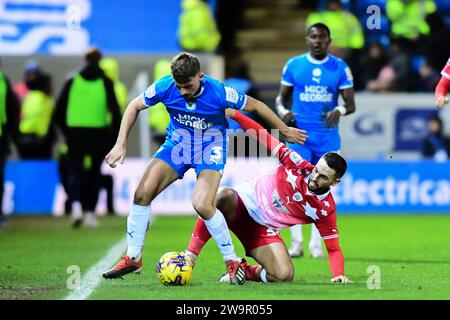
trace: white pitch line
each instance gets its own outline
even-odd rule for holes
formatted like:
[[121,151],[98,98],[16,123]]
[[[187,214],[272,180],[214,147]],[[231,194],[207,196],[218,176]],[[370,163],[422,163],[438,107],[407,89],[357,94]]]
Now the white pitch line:
[[126,249],[127,241],[126,237],[122,239],[110,249],[106,256],[88,270],[88,271],[82,278],[80,282],[80,288],[73,290],[64,300],[84,300],[88,298],[99,284],[102,279],[102,273],[108,269],[119,259]]

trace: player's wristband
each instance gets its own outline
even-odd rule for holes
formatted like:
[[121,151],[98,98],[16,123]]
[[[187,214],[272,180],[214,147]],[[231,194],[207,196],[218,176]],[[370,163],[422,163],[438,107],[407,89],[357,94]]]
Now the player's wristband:
[[342,116],[345,115],[347,113],[347,109],[343,106],[338,106],[333,109],[337,110]]
[[276,110],[279,116],[280,117],[282,118],[290,112],[291,111],[284,107],[281,101],[281,97],[279,96],[277,96],[276,101]]

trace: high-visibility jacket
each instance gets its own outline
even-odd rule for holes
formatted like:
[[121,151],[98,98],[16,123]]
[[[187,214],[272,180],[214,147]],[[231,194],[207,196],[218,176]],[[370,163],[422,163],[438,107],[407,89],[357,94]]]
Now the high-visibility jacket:
[[215,21],[208,4],[200,0],[182,0],[182,6],[183,10],[180,16],[178,34],[180,43],[183,49],[190,51],[198,51],[213,52],[217,47],[221,38],[220,34],[217,29]]
[[19,126],[20,133],[25,134],[34,134],[40,137],[44,137],[48,132],[54,108],[54,99],[50,96],[41,91],[35,90],[30,90],[27,94],[22,104],[21,115]]
[[308,15],[306,23],[307,27],[320,22],[328,26],[330,30],[333,46],[340,48],[361,49],[364,45],[364,35],[363,30],[357,18],[351,13],[347,11],[324,11],[320,12],[312,13]]
[[110,125],[110,119],[108,110],[106,89],[104,85],[104,80],[100,78],[93,80],[86,80],[79,74],[74,77],[72,85],[69,92],[68,103],[66,118],[67,126],[70,127],[97,128],[104,128]]
[[425,19],[426,15],[430,14],[436,11],[436,5],[433,0],[417,0],[406,3],[401,0],[388,0],[386,4],[386,12],[388,17],[391,22],[391,32],[394,37],[402,37],[410,39],[417,37],[419,34],[428,35],[430,32],[430,28]]

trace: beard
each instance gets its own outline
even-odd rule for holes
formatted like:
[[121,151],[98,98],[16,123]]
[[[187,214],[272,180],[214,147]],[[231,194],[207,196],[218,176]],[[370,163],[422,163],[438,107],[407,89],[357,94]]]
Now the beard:
[[308,184],[308,189],[312,192],[317,195],[320,195],[325,193],[329,191],[330,187],[329,186],[325,187],[317,187],[314,189],[313,190],[310,186],[310,184],[313,184],[314,188],[316,185],[311,181],[309,181]]

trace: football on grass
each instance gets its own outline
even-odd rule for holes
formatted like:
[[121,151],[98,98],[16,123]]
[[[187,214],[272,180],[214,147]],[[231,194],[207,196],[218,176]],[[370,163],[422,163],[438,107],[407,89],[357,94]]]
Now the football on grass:
[[192,274],[192,269],[191,265],[188,260],[189,259],[184,252],[166,252],[160,259],[157,264],[156,269],[156,275],[157,277],[163,285],[172,286],[181,286],[187,284],[191,278]]

